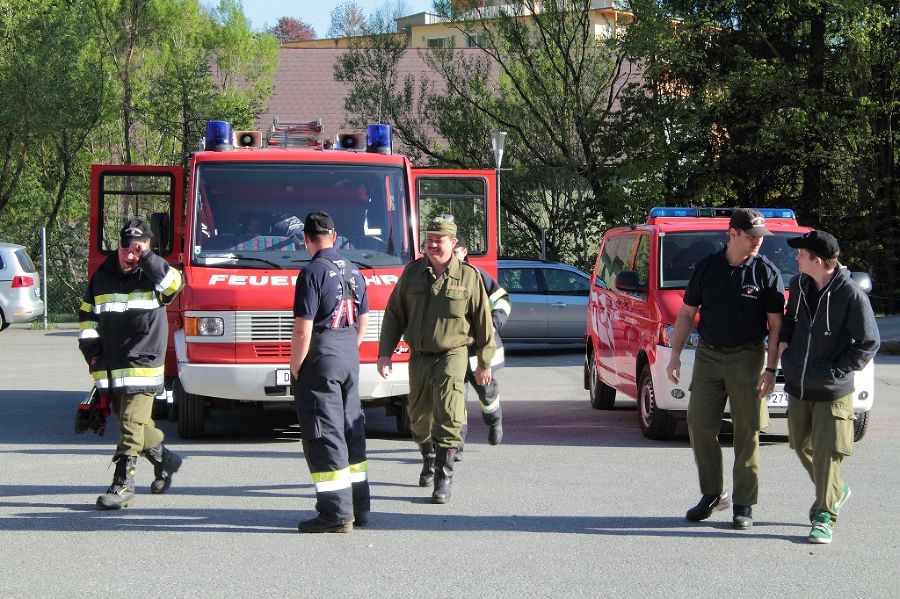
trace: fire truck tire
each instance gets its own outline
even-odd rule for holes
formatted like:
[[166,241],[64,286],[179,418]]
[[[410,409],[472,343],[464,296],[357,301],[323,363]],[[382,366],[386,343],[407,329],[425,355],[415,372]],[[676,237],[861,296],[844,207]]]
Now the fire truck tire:
[[853,423],[854,427],[854,442],[860,441],[865,437],[869,422],[869,411],[860,411],[855,414],[856,417]]
[[204,397],[185,392],[178,378],[173,382],[173,401],[177,412],[179,436],[183,439],[194,439],[203,436],[205,423],[205,414]]

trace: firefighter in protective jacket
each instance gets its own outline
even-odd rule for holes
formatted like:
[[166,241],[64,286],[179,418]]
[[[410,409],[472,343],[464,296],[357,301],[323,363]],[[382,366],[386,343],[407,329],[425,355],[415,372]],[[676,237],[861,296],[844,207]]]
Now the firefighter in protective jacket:
[[[482,419],[489,428],[488,439],[490,445],[497,445],[501,442],[503,433],[499,383],[494,376],[488,385],[479,385],[473,376],[477,365],[475,346],[469,345],[469,367],[465,380],[474,387],[481,406]],[[508,292],[483,269],[477,268],[489,298],[496,350],[491,362],[492,373],[496,373],[504,364],[504,352],[500,331],[510,316],[512,306]],[[465,236],[458,233],[454,254],[458,259],[468,262],[469,246]],[[464,443],[467,432],[467,424],[463,424],[462,437]],[[461,443],[457,456],[457,462],[463,447]]]
[[112,483],[106,493],[97,498],[97,506],[103,509],[117,509],[130,505],[134,499],[134,476],[138,455],[144,455],[154,466],[154,480],[151,485],[151,493],[163,493],[171,486],[172,476],[180,467],[182,459],[163,445],[164,435],[155,425],[151,417],[154,398],[163,388],[165,358],[168,336],[168,325],[165,307],[183,287],[182,274],[150,250],[151,229],[142,219],[132,219],[120,230],[120,248],[110,255],[92,276],[80,308],[79,346],[88,364],[95,386],[100,392],[109,394],[118,420],[120,433],[113,460],[116,466]]

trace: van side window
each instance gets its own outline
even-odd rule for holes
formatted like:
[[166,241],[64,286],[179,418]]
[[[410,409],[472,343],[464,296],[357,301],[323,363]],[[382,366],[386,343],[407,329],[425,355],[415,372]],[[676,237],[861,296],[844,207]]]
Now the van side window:
[[622,271],[630,268],[634,250],[638,240],[638,234],[633,234],[630,233],[614,237],[608,240],[604,247],[600,271],[605,282],[605,287],[609,289],[615,289],[614,282],[616,275]]
[[649,286],[650,256],[650,236],[646,234],[642,234],[639,239],[637,250],[635,257],[633,270],[637,273],[640,282],[645,286]]

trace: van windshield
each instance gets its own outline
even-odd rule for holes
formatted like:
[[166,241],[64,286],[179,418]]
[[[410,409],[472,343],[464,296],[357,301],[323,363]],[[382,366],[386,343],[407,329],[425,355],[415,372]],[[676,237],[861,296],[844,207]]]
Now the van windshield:
[[[726,231],[693,231],[668,233],[660,237],[660,289],[684,289],[693,273],[697,263],[711,253],[721,250],[726,245],[728,237]],[[795,233],[776,233],[764,239],[760,253],[768,258],[781,272],[785,287],[787,287],[790,279],[799,272],[795,258],[796,250],[788,246],[787,241],[798,235]]]
[[254,162],[230,163],[206,163],[199,165],[194,192],[195,224],[192,245],[192,262],[197,265],[236,266],[243,268],[298,268],[311,258],[304,245],[303,220],[310,211],[327,212],[334,219],[337,235],[336,248],[347,258],[364,267],[395,266],[409,263],[412,253],[405,175],[401,168],[368,165],[279,163]]

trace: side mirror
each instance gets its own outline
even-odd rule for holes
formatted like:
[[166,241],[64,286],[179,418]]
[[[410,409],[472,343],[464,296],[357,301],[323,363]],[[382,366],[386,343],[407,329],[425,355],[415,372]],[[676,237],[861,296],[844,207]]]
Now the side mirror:
[[617,290],[641,293],[646,293],[646,285],[640,282],[638,275],[634,270],[625,270],[617,273],[614,283]]
[[871,293],[872,289],[872,282],[870,276],[864,272],[854,271],[850,273],[851,278],[867,295]]

